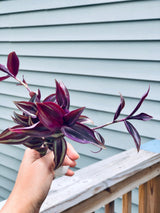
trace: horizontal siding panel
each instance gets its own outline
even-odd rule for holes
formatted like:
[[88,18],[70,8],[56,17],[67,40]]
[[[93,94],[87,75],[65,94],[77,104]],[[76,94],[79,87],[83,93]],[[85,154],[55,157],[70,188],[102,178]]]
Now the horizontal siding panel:
[[80,169],[87,166],[97,162],[98,160],[95,158],[90,158],[89,156],[82,154],[80,156],[81,160],[78,160],[77,163],[76,167],[79,169]]
[[16,171],[13,169],[7,168],[5,164],[5,167],[4,165],[0,165],[1,172],[2,170],[3,172],[1,174],[4,178],[8,178],[8,176],[10,180],[14,182],[17,176],[17,171]]
[[0,29],[0,40],[3,41],[42,41],[91,41],[102,40],[106,41],[111,40],[109,41],[118,40],[127,40],[125,41],[132,40],[160,40],[160,23],[159,19],[154,21],[141,21],[131,22],[109,23],[88,24],[80,25],[54,26],[35,27],[25,28],[12,28]]
[[[13,108],[8,108],[4,106],[0,106],[0,118],[2,119],[11,120],[11,116],[13,116]],[[14,111],[16,111],[15,109]]]
[[[3,153],[1,154],[5,153],[5,155],[7,155],[17,160],[21,161],[22,158],[24,153],[24,149],[22,148],[20,147],[22,146],[16,146],[0,144],[0,153]],[[3,151],[4,152],[1,152],[1,148]]]
[[[0,93],[0,100],[1,100],[0,104],[1,110],[5,108],[3,107],[6,107],[8,112],[6,112],[7,117],[5,118],[7,118],[11,115],[13,115],[13,110],[17,109],[16,108],[14,103],[12,102],[15,101],[23,101],[21,100],[26,101],[29,99],[27,98],[22,97],[24,96],[21,96],[17,97],[19,96],[14,96]],[[11,111],[12,109],[12,113]],[[10,118],[11,120],[11,117]]]
[[9,196],[10,192],[10,191],[7,190],[0,186],[0,201],[4,200],[5,198]]
[[0,15],[0,28],[8,27],[33,26],[52,25],[73,24],[88,23],[105,22],[109,22],[134,20],[159,19],[160,17],[160,1],[131,1],[131,2],[112,4],[106,4],[95,6],[82,7],[54,10],[48,10],[25,13],[14,14],[8,15]]
[[[15,183],[10,180],[1,176],[0,177],[0,182],[4,190],[5,188],[7,191],[7,192],[11,190],[13,188],[14,184]],[[3,187],[4,186],[6,187]]]
[[[40,89],[42,84],[44,86],[41,88],[48,87],[49,89],[47,93],[47,94],[52,93],[55,91],[54,84],[55,86],[54,79],[61,80],[63,81],[66,86],[69,90],[88,92],[88,95],[90,92],[93,93],[110,95],[114,95],[119,96],[119,91],[125,97],[138,98],[138,99],[148,90],[149,84],[151,89],[149,94],[147,98],[149,100],[158,101],[159,99],[159,93],[156,91],[160,91],[160,84],[157,82],[129,80],[109,78],[97,77],[89,76],[85,77],[80,75],[77,79],[77,77],[73,75],[57,74],[45,73],[44,76],[42,74],[38,73],[32,73],[26,72],[25,74],[25,78],[29,85],[34,85],[34,87],[30,86],[32,90],[37,91],[38,86]],[[8,94],[16,96],[19,92],[20,88],[16,86],[16,83],[10,83],[6,81],[7,82],[2,82],[0,85],[0,90],[2,94]],[[25,96],[26,97],[28,97],[28,94],[25,88],[21,87],[21,94]],[[51,80],[49,79],[53,79],[53,81]],[[44,89],[45,92],[45,88]]]
[[16,171],[17,172],[19,168],[20,163],[21,161],[14,158],[8,155],[4,152],[5,153],[0,153],[0,158],[1,162],[0,160],[2,166],[5,166],[11,169]]
[[[21,2],[21,4],[15,4],[15,1],[11,2],[11,0],[9,3],[4,0],[6,2],[1,3],[2,8],[0,12],[0,14],[24,12],[29,11],[53,9],[64,8],[82,6],[86,6],[99,4],[114,3],[121,2],[134,1],[132,0],[86,0],[75,0],[77,1],[71,0],[60,0],[62,1],[57,0],[51,1],[53,0],[45,0],[45,2],[42,0],[37,1],[39,2],[35,2],[32,5],[33,1],[31,0],[26,1],[28,2],[21,0],[20,0]],[[23,1],[23,4],[22,2]]]
[[16,146],[9,146],[1,144],[0,145],[0,192],[2,199],[3,200],[7,198],[12,190],[13,187],[16,179],[17,174],[20,164],[23,155],[24,149],[23,147],[22,149]]
[[[53,73],[53,78],[55,74],[73,74],[78,76],[81,75],[87,76],[108,77],[128,79],[143,80],[156,81],[160,81],[160,62],[151,61],[123,60],[108,60],[102,59],[98,60],[92,59],[61,58],[45,57],[32,57],[28,56],[28,57],[19,56],[20,60],[20,76],[21,74],[21,70],[29,71],[42,72],[48,72]],[[6,64],[7,59],[7,55],[3,56],[0,56],[0,64]]]
[[5,198],[0,196],[0,202],[4,200]]
[[[24,70],[28,70],[28,71],[32,70],[36,71],[37,70],[38,72],[43,71],[54,73],[59,73],[70,74],[99,76],[106,77],[110,77],[130,79],[136,79],[147,80],[160,81],[160,75],[159,71],[160,67],[160,63],[158,62],[139,61],[119,60],[103,60],[81,59],[71,59],[52,58],[33,57],[35,58],[29,57],[22,57],[22,61],[20,67]],[[5,60],[3,60],[4,64],[6,64],[6,57],[5,55]],[[21,61],[21,56],[20,59]]]
[[[106,144],[105,142],[106,148],[107,149],[104,149],[99,152],[96,151],[100,151],[98,150],[100,149],[95,146],[90,144],[80,144],[76,142],[72,141],[68,139],[66,140],[69,141],[78,152],[80,154],[80,161],[83,155],[84,156],[85,156],[97,161],[100,160],[110,157],[121,152],[123,150],[117,147],[115,147],[113,146],[112,148],[112,143],[110,147],[108,141],[110,140],[108,136],[108,140],[106,137]],[[84,162],[82,162],[83,163],[85,163],[85,162],[83,159]],[[87,161],[86,161],[86,165],[87,165]],[[78,163],[79,161],[79,160],[77,161]],[[96,152],[98,153],[93,153]],[[113,143],[114,145],[114,142]],[[81,162],[80,163],[81,164]]]
[[[13,122],[9,120],[5,119],[1,119],[0,125],[0,129],[1,131],[12,126],[13,126]],[[15,125],[15,124],[14,123],[14,125]]]
[[6,42],[0,43],[0,54],[7,54],[12,51],[16,51],[18,55],[33,56],[42,56],[46,57],[50,56],[55,57],[61,57],[84,58],[91,58],[112,59],[145,60],[160,61],[160,41],[148,42],[116,42],[48,42],[34,43],[30,42],[26,43],[16,42],[12,43]]

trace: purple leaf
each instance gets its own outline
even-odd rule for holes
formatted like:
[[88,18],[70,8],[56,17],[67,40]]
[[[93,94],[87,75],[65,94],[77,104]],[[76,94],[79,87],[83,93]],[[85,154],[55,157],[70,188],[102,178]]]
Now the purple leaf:
[[66,155],[67,149],[67,145],[65,139],[62,137],[58,138],[53,141],[53,149],[54,155],[55,169],[59,168],[63,163],[64,159]]
[[[94,131],[96,138],[100,141],[101,141],[102,144],[105,144],[105,140],[104,139],[100,133],[96,131]],[[97,153],[101,151],[102,149],[102,147],[99,147],[101,148],[97,151],[92,151],[93,153]],[[103,146],[103,148],[104,148],[104,147]]]
[[9,70],[4,66],[5,65],[0,64],[0,70],[8,74],[10,74]]
[[58,82],[56,80],[56,100],[58,104],[62,107],[64,107],[66,104],[66,99],[64,91]]
[[10,75],[9,71],[4,65],[0,64],[0,70],[8,74],[8,75],[1,77],[0,76],[0,81],[2,81],[10,77],[9,73]]
[[41,93],[39,89],[38,90],[38,94],[32,91],[29,93],[30,97],[31,97],[29,101],[30,102],[34,102],[32,103],[39,102],[40,102],[41,97]]
[[28,142],[26,142],[22,144],[28,147],[34,149],[32,148],[36,149],[41,147],[44,142],[45,141],[41,138],[37,137],[35,137],[31,138]]
[[52,94],[48,96],[42,101],[45,102],[55,102],[56,100],[56,94]]
[[31,98],[30,98],[29,102],[35,103],[37,99],[37,94],[34,92],[30,92],[29,94]]
[[76,123],[84,109],[84,107],[77,109],[70,112],[65,115],[64,116],[64,120],[65,124],[69,125],[70,126],[74,125]]
[[134,113],[135,115],[135,113],[140,107],[143,102],[147,96],[150,90],[150,86],[145,94],[144,94],[135,108],[130,114],[131,115],[128,115],[126,119],[127,119],[133,115]]
[[19,60],[15,52],[11,52],[8,56],[7,65],[8,69],[12,75],[12,76],[16,77],[17,74],[19,69]]
[[34,149],[39,152],[41,157],[44,157],[42,156],[46,155],[48,148],[46,147],[38,147],[34,148]]
[[[0,143],[5,144],[23,144],[25,142],[30,140],[31,139],[30,136],[27,135],[22,133],[23,134],[18,133],[18,134],[14,132],[10,131],[10,129],[7,129],[3,131],[0,135]],[[17,127],[16,125],[15,127]]]
[[10,76],[12,77],[16,77],[17,73],[18,73],[19,65],[19,60],[15,52],[11,52],[8,56],[8,59],[7,64],[8,70],[4,65],[0,64],[0,70],[8,74],[7,76],[0,77],[0,81],[2,81],[10,77]]
[[14,102],[16,106],[26,114],[32,117],[32,118],[36,118],[37,117],[36,112],[37,114],[37,108],[35,103],[31,102],[20,101],[16,101]]
[[23,126],[27,126],[28,122],[28,116],[21,115],[15,112],[14,113],[14,117],[11,118],[15,121],[14,122]]
[[153,117],[145,113],[140,113],[140,114],[133,116],[132,116],[127,119],[133,119],[146,121],[151,120]]
[[119,105],[117,110],[114,116],[113,122],[114,121],[119,117],[119,116],[121,112],[125,105],[125,101],[122,95],[120,93],[121,101],[120,105]]
[[38,91],[36,102],[40,102],[41,98],[41,92],[39,88]]
[[47,137],[53,134],[54,133],[45,127],[39,122],[38,122],[36,123],[31,126],[25,127],[21,126],[16,128],[10,128],[10,131],[13,132],[22,134],[23,133],[30,136],[39,137]]
[[56,80],[56,100],[59,105],[65,110],[68,110],[69,108],[70,102],[69,93],[67,89],[62,82],[60,83],[59,84]]
[[61,128],[62,124],[63,126],[63,121],[64,111],[60,106],[52,102],[46,102],[44,103],[37,103],[38,115],[38,117],[41,122],[44,126],[52,131],[56,131]]
[[95,133],[97,140],[98,138],[98,142],[99,141],[103,144],[105,144],[105,140],[104,139],[100,133],[96,131],[93,132]]
[[133,138],[136,145],[137,151],[139,151],[141,143],[141,139],[139,134],[135,127],[129,122],[128,121],[124,121],[126,127],[129,133]]
[[24,74],[23,77],[23,78],[22,82],[27,85],[28,85],[24,78]]
[[63,82],[60,82],[60,85],[63,90],[65,94],[66,100],[66,104],[65,109],[67,109],[68,110],[70,106],[70,97],[69,92],[65,85],[64,86]]
[[86,126],[82,124],[78,123],[75,124],[75,125],[71,127],[65,126],[62,127],[61,130],[65,136],[69,138],[74,141],[81,143],[86,144],[88,143],[93,144],[101,148],[104,148],[104,144],[95,137],[95,133],[94,130],[93,130]]
[[9,75],[1,77],[0,76],[0,81],[2,81],[10,77]]
[[83,123],[90,124],[94,124],[94,123],[91,119],[86,116],[80,115],[79,119],[76,121],[83,124]]

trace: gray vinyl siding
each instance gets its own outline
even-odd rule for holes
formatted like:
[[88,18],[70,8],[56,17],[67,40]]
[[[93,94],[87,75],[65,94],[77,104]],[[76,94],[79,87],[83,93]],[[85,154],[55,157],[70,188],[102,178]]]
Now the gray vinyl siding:
[[[0,1],[0,63],[5,64],[7,56],[10,51],[16,51],[20,59],[20,69],[19,78],[24,75],[26,80],[32,89],[41,88],[43,98],[54,91],[55,87],[54,79],[62,80],[69,89],[71,97],[71,108],[74,109],[82,106],[86,106],[85,113],[94,121],[95,125],[100,125],[106,122],[112,121],[116,109],[120,102],[119,93],[120,91],[125,98],[126,102],[126,106],[123,111],[122,116],[129,114],[140,98],[150,85],[151,89],[150,93],[141,109],[154,117],[153,121],[144,123],[140,122],[134,122],[142,137],[142,143],[150,140],[154,138],[159,138],[160,104],[160,60],[160,0],[147,1],[99,0],[66,0],[56,1],[46,0],[33,1],[15,0],[9,1]],[[81,157],[77,164],[77,169],[88,165],[100,160],[111,156],[134,146],[132,139],[127,133],[123,123],[105,128],[100,131],[106,140],[107,149],[96,154],[89,150],[98,150],[88,145],[81,145],[74,142],[72,143],[81,155]],[[0,145],[0,200],[7,198],[13,186],[22,156],[23,156],[24,146],[14,146]],[[0,131],[14,124],[11,119],[12,112],[16,109],[12,102],[15,100],[26,100],[28,95],[25,89],[16,86],[12,78],[0,83]],[[136,213],[138,200],[137,195],[137,189],[133,193],[133,209]],[[116,211],[118,212],[121,200],[116,200]]]

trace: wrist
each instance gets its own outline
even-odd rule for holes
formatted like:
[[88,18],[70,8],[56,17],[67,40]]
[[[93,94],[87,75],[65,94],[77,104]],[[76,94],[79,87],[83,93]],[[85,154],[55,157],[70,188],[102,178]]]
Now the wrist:
[[28,197],[24,198],[22,195],[24,194],[20,193],[16,194],[12,193],[11,194],[5,204],[0,212],[1,213],[23,213],[21,212],[26,213],[37,213],[39,212],[39,208],[37,208],[31,204],[33,203],[31,202],[26,198]]

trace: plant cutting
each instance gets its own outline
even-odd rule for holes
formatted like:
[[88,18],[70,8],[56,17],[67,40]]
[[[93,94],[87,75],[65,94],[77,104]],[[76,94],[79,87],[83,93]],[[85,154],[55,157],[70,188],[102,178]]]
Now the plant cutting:
[[19,59],[15,52],[12,52],[8,55],[7,66],[0,64],[0,70],[6,74],[0,78],[0,82],[11,77],[17,81],[19,86],[20,85],[24,86],[27,90],[29,94],[29,101],[16,101],[14,102],[16,106],[21,112],[20,114],[14,111],[13,120],[16,124],[15,126],[5,129],[0,135],[0,143],[7,144],[22,144],[38,151],[43,155],[47,154],[48,149],[54,152],[55,169],[59,168],[62,164],[66,153],[66,137],[76,142],[84,144],[91,144],[95,145],[101,149],[105,148],[105,141],[102,135],[96,130],[117,123],[124,122],[126,129],[133,139],[137,149],[139,151],[141,143],[141,139],[139,133],[130,121],[133,120],[137,120],[148,121],[153,117],[143,112],[142,113],[136,114],[149,93],[150,87],[139,101],[137,105],[129,115],[124,118],[118,119],[125,105],[125,101],[122,95],[120,95],[120,103],[114,115],[112,122],[104,124],[100,126],[92,128],[86,125],[92,121],[88,117],[82,114],[85,108],[83,107],[70,111],[70,98],[69,91],[62,82],[55,81],[56,87],[56,91],[52,94],[48,95],[44,100],[41,100],[41,93],[38,88],[38,92],[31,91],[24,77],[20,80],[17,76],[19,69]]

